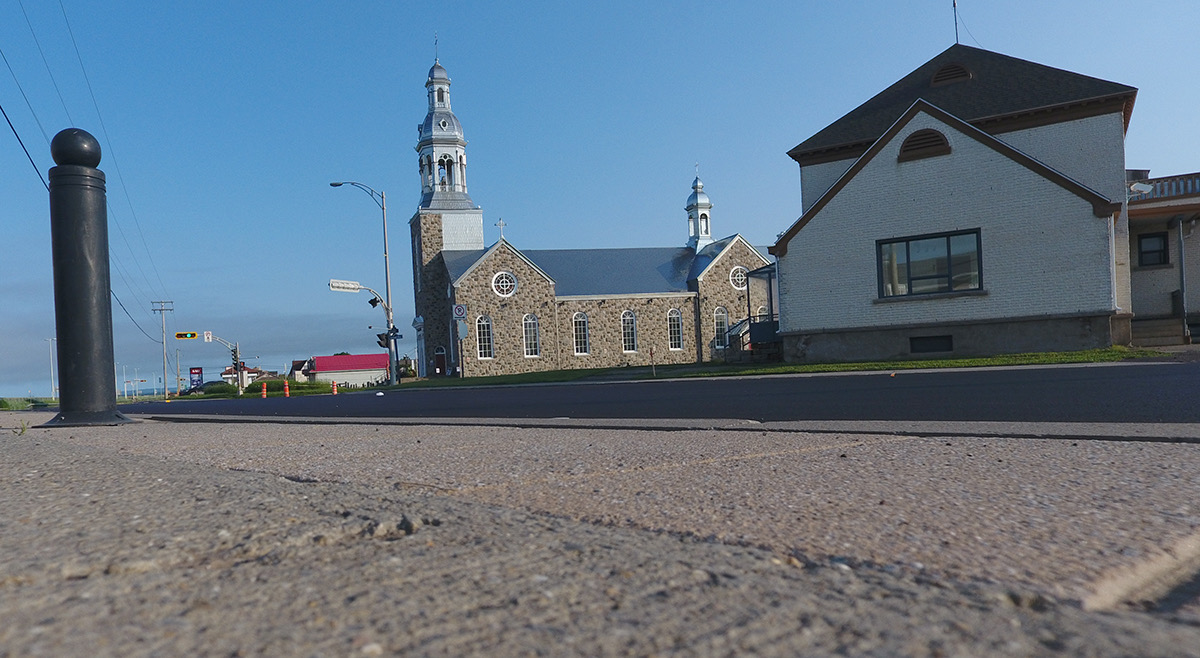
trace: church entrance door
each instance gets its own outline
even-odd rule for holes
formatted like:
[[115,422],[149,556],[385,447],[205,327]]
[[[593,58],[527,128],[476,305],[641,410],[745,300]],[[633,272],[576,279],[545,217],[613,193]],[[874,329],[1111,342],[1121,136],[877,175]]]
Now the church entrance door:
[[435,367],[435,374],[440,376],[447,374],[446,367],[447,367],[446,356],[446,350],[442,347],[438,347],[435,351],[434,363]]

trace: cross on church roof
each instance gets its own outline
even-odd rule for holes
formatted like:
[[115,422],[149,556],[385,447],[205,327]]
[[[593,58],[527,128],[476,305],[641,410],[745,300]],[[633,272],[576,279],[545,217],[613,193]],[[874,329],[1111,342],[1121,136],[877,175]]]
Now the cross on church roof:
[[495,226],[499,227],[500,231],[500,238],[503,239],[503,229],[506,224],[501,217],[498,222],[495,223]]

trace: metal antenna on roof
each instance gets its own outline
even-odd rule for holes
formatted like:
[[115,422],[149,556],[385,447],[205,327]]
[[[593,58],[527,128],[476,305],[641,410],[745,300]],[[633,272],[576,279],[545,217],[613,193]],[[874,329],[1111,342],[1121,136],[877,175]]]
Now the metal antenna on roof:
[[952,6],[954,18],[955,30],[955,41],[956,45],[959,44],[958,20],[957,7],[956,0],[952,0]]

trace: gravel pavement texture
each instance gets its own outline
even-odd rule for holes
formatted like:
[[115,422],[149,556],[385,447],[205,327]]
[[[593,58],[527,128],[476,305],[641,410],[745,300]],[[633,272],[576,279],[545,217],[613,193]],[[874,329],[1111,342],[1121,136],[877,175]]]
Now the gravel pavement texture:
[[1064,438],[932,437],[752,429],[664,430],[307,423],[142,423],[114,427],[33,429],[53,414],[0,412],[4,475],[0,483],[0,655],[642,655],[673,653],[689,655],[1197,655],[1200,618],[1192,595],[1176,593],[1169,609],[1087,611],[1080,604],[1193,547],[1200,528],[1200,444]]

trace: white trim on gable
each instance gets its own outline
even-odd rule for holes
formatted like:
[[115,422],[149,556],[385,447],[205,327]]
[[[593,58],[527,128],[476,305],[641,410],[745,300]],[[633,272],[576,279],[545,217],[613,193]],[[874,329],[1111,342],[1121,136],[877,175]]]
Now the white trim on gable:
[[526,264],[550,283],[556,284],[555,280],[526,256],[517,248],[503,238],[501,238],[490,247],[477,259],[457,278],[451,282],[452,286],[456,287],[476,270],[493,254],[497,252],[502,246],[509,249]]
[[[739,233],[722,239],[730,241],[716,255],[712,257],[708,264],[695,276],[695,280],[702,280],[709,271],[725,254],[729,252],[733,245],[739,242],[744,245],[754,254],[759,257],[764,265],[768,265],[772,262],[765,257]],[[751,270],[758,268],[747,268]]]

